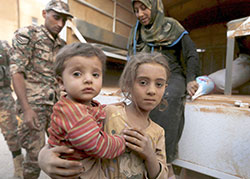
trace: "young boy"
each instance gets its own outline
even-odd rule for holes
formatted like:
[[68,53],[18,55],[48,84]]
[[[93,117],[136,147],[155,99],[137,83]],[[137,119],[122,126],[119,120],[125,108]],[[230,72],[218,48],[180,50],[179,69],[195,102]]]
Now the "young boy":
[[99,49],[89,44],[79,43],[73,43],[62,48],[56,57],[55,68],[55,73],[58,81],[63,90],[67,93],[63,95],[53,108],[53,113],[51,117],[51,125],[48,131],[49,135],[48,143],[52,146],[59,146],[64,145],[74,149],[76,151],[71,155],[63,155],[60,157],[75,160],[82,160],[84,171],[81,177],[90,178],[105,178],[101,169],[100,160],[95,158],[104,158],[109,159],[114,158],[122,154],[125,149],[125,142],[124,138],[118,135],[107,135],[103,130],[103,123],[106,116],[104,110],[105,106],[92,99],[98,95],[102,87],[102,82],[103,74],[106,58],[105,54]]

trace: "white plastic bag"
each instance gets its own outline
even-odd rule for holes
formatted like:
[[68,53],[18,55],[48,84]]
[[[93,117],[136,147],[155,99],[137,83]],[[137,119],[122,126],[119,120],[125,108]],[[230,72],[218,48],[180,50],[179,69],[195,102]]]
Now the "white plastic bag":
[[200,76],[196,78],[196,81],[199,85],[198,89],[194,95],[192,97],[192,101],[199,97],[199,96],[203,95],[208,94],[214,90],[215,86],[215,85],[212,79],[211,79],[207,76]]

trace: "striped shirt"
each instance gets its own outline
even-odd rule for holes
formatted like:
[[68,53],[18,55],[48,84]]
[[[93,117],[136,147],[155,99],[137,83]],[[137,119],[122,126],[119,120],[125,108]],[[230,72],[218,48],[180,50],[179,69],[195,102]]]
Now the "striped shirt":
[[97,158],[104,158],[109,159],[117,157],[125,151],[125,142],[124,138],[118,135],[110,135],[106,134],[103,130],[104,121],[106,116],[104,109],[105,105],[100,105],[100,103],[96,101],[92,101],[92,106],[87,106],[83,104],[75,102],[65,97],[61,97],[60,101],[55,104],[53,108],[53,113],[51,117],[51,124],[49,130],[48,128],[49,136],[48,143],[52,146],[59,146],[64,145],[75,149],[75,153],[69,156],[65,155],[61,157],[76,160],[80,160],[90,156]]

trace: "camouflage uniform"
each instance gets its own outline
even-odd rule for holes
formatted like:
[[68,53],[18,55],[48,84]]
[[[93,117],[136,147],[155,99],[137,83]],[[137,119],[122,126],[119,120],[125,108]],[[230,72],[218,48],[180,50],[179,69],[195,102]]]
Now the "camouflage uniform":
[[[26,93],[29,104],[38,116],[40,124],[42,128],[41,131],[32,130],[24,123],[21,124],[18,131],[22,147],[26,149],[26,158],[23,166],[24,168],[24,176],[31,176],[25,178],[38,178],[40,173],[40,169],[38,165],[37,159],[40,149],[45,145],[45,132],[48,127],[53,106],[56,101],[56,93],[57,87],[55,78],[53,72],[53,63],[55,59],[55,56],[59,49],[65,45],[65,42],[59,38],[54,39],[47,29],[42,25],[40,26],[30,26],[19,29],[16,31],[12,42],[13,44],[13,53],[11,60],[10,71],[12,75],[16,73],[23,73],[26,87]],[[17,110],[19,115],[23,120],[23,112],[18,101],[17,103]]]
[[10,53],[10,47],[7,41],[0,41],[0,127],[8,146],[10,151],[16,151],[21,149],[17,133],[17,129],[18,123],[16,118],[16,114],[14,108],[14,100],[11,93],[12,91],[10,85],[9,63]]

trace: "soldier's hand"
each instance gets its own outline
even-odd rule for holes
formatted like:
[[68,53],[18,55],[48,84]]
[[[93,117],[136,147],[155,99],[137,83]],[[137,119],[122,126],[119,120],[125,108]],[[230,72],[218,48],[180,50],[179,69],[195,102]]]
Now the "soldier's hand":
[[24,113],[24,120],[23,122],[31,129],[40,130],[41,127],[38,120],[38,117],[34,110],[31,109],[33,108],[29,108],[25,110]]

